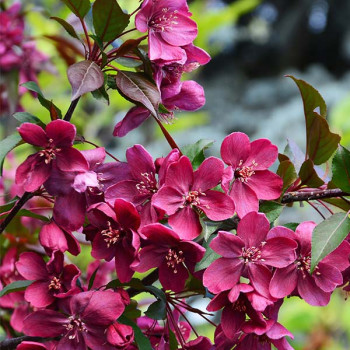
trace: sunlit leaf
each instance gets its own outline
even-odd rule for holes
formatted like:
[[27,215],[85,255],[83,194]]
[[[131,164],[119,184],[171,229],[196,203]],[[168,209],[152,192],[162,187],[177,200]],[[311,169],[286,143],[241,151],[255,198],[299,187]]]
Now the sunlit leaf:
[[313,231],[312,238],[312,246],[311,273],[319,262],[338,247],[347,236],[350,232],[350,223],[349,212],[345,213],[338,213],[331,216],[331,217],[317,225]]

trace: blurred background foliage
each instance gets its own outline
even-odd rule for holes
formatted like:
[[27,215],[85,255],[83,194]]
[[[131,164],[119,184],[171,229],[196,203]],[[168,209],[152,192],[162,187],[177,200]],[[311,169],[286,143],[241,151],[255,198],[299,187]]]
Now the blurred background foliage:
[[[210,152],[218,157],[221,142],[226,135],[234,131],[243,131],[253,139],[265,137],[277,144],[281,153],[286,145],[286,138],[293,139],[303,150],[305,141],[305,133],[301,99],[293,83],[283,75],[290,74],[307,81],[321,92],[329,108],[328,120],[332,130],[342,134],[342,145],[350,147],[350,1],[334,0],[191,0],[189,5],[199,28],[199,34],[195,44],[210,52],[212,59],[211,63],[185,78],[198,80],[206,90],[207,104],[203,110],[193,113],[179,113],[174,123],[166,126],[181,147],[189,142],[194,142],[201,138],[215,139],[216,143]],[[70,102],[70,88],[66,75],[67,66],[80,59],[78,55],[79,47],[50,16],[70,18],[69,10],[58,0],[23,1],[27,22],[26,33],[36,40],[38,48],[49,57],[56,71],[42,72],[39,77],[39,84],[46,98],[52,100],[65,114]],[[350,350],[350,304],[344,301],[345,295],[340,292],[333,295],[331,303],[325,308],[312,307],[297,298],[288,299],[282,306],[280,322],[295,335],[292,345],[299,350]],[[117,139],[112,136],[113,127],[124,115],[131,105],[114,91],[109,90],[110,106],[104,101],[94,99],[90,94],[83,97],[72,120],[86,139],[106,147],[120,159],[125,159],[125,149],[137,143],[143,144],[154,157],[165,155],[169,149],[153,119],[121,139]],[[20,100],[24,110],[38,116],[45,122],[49,121],[48,112],[27,92]],[[281,216],[280,223],[290,221],[319,220],[308,208],[294,208]],[[4,113],[0,119],[0,137],[11,134],[18,122]],[[84,268],[89,260],[89,248],[85,247],[83,254],[71,259]],[[124,10],[130,12],[138,6],[139,0],[119,0]],[[19,158],[27,157],[26,149],[18,148]],[[11,78],[2,74],[1,81]],[[213,331],[207,330],[208,335]],[[9,5],[11,1],[4,1]]]

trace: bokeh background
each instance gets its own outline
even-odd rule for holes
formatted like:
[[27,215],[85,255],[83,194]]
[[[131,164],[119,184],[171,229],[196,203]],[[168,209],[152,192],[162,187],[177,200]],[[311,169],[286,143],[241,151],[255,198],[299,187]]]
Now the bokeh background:
[[[226,135],[234,131],[246,132],[252,139],[269,138],[283,152],[287,139],[291,139],[304,149],[305,139],[304,119],[301,99],[295,84],[283,75],[291,74],[310,83],[320,91],[328,106],[328,119],[332,131],[342,134],[342,145],[350,147],[350,0],[194,0],[189,1],[193,17],[198,22],[199,34],[195,43],[209,52],[212,57],[211,62],[186,78],[196,79],[205,88],[207,103],[202,110],[192,113],[177,113],[175,122],[167,127],[180,147],[200,139],[211,139],[216,141],[208,153],[218,156],[221,142]],[[58,0],[42,0],[30,1],[22,0],[26,14],[26,32],[36,40],[38,48],[48,56],[51,62],[39,76],[39,84],[47,99],[52,99],[65,113],[70,101],[70,88],[66,75],[67,66],[80,59],[74,49],[76,44],[50,16],[55,16],[67,19],[69,12]],[[350,350],[350,301],[345,301],[346,295],[339,291],[333,295],[331,303],[326,308],[314,308],[295,298],[288,299],[282,307],[280,322],[296,336],[292,343],[296,350]],[[112,136],[113,127],[124,115],[131,105],[114,91],[109,91],[110,105],[89,95],[83,97],[73,119],[80,132],[89,140],[105,146],[120,159],[125,159],[125,149],[137,143],[143,144],[155,158],[168,153],[169,147],[152,119],[120,140]],[[286,208],[279,223],[321,219],[310,207]],[[25,110],[49,122],[49,115],[28,93],[21,97],[21,104]],[[2,110],[0,121],[0,134],[1,138],[11,133],[17,125],[17,121]],[[138,6],[138,0],[120,0],[121,6],[130,12]],[[0,84],[6,84],[11,78],[2,72],[0,79]],[[16,94],[10,93],[10,99],[13,106],[16,102]],[[84,255],[79,257],[81,265],[85,264]],[[20,151],[18,156],[23,158],[27,155]],[[210,336],[210,329],[204,331]]]

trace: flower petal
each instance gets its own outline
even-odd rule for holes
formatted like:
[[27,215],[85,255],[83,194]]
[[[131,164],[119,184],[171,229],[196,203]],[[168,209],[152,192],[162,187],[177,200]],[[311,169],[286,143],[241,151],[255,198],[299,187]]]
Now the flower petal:
[[264,170],[270,167],[274,163],[277,158],[278,154],[278,150],[277,146],[273,145],[270,140],[266,139],[259,139],[251,142],[251,149],[249,157],[246,159],[245,164],[247,167],[254,163],[254,170]]
[[259,199],[270,200],[278,198],[281,194],[283,183],[282,179],[278,175],[271,172],[267,170],[261,171],[256,171],[248,180],[246,184],[253,190]]
[[208,190],[213,188],[219,184],[223,175],[224,167],[224,163],[219,159],[214,157],[210,157],[204,160],[204,161],[194,173],[194,181],[192,186],[192,190],[198,190],[202,192],[206,192]]
[[237,180],[232,184],[232,188],[229,196],[233,199],[235,205],[235,209],[240,219],[250,212],[257,212],[259,208],[259,202],[257,196],[253,190],[246,184],[238,180]]
[[242,256],[242,249],[245,245],[241,238],[231,233],[223,231],[219,231],[218,236],[211,241],[210,246],[215,252],[226,258],[234,258]]
[[53,144],[58,147],[71,147],[75,138],[76,133],[76,129],[74,125],[69,122],[62,120],[58,119],[51,122],[46,126],[46,132],[48,138],[53,140]]
[[296,268],[294,264],[290,264],[290,265],[284,268],[280,269],[276,269],[276,270],[272,278],[270,283],[269,290],[272,296],[276,298],[283,298],[291,294],[296,287],[298,278],[297,272]]
[[35,253],[29,252],[25,252],[20,255],[19,260],[16,264],[16,267],[18,271],[25,279],[30,280],[48,280],[48,274],[45,263],[41,256]]
[[44,148],[47,146],[48,142],[48,138],[44,130],[39,126],[35,124],[31,123],[23,123],[18,129],[18,131],[22,138],[25,142],[35,146],[43,147]]
[[235,132],[225,137],[222,143],[221,148],[221,157],[226,164],[231,165],[235,170],[242,160],[243,164],[248,157],[251,149],[249,137],[245,134],[240,132]]

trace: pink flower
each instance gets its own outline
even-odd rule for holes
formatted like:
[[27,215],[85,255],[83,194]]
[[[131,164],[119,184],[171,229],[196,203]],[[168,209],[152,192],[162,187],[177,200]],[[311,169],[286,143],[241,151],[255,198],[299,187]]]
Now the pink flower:
[[21,254],[19,260],[16,264],[17,269],[26,280],[34,280],[35,282],[28,286],[25,292],[25,297],[26,301],[30,302],[33,307],[45,307],[53,303],[58,298],[63,298],[77,291],[76,282],[80,274],[80,270],[73,264],[63,266],[64,255],[59,251],[55,251],[47,265],[37,253],[25,252]]
[[146,246],[140,250],[139,262],[135,262],[132,267],[139,272],[145,272],[154,267],[159,267],[159,280],[164,288],[178,292],[183,290],[185,282],[189,276],[189,270],[193,275],[195,264],[201,260],[204,255],[205,249],[196,243],[189,241],[184,241],[180,239],[179,235],[167,227],[157,223],[148,225],[142,228],[141,232],[147,239]]
[[277,175],[267,170],[275,161],[278,154],[278,150],[276,146],[272,145],[270,141],[266,139],[259,139],[250,143],[248,136],[240,132],[236,132],[225,137],[221,147],[221,156],[223,161],[230,166],[225,170],[225,174],[222,183],[222,189],[233,198],[238,216],[241,218],[251,211],[258,211],[259,205],[259,199],[270,200],[278,198],[281,193],[283,183],[281,178]]
[[28,123],[24,123],[17,129],[25,142],[44,149],[30,156],[17,168],[16,177],[16,183],[23,186],[26,191],[31,192],[39,188],[50,176],[53,165],[57,166],[60,171],[84,171],[88,169],[88,163],[80,152],[72,147],[76,132],[75,126],[68,122],[61,120],[56,120],[49,123],[44,131],[39,125]]
[[[343,241],[339,247],[320,262],[318,264],[312,274],[310,274],[311,260],[311,244],[312,232],[316,224],[313,222],[303,222],[297,228],[295,233],[289,229],[287,235],[298,242],[298,248],[296,252],[296,258],[286,267],[276,270],[270,284],[270,294],[277,298],[282,298],[290,294],[295,290],[308,304],[315,306],[324,306],[328,304],[332,291],[339,285],[343,284],[343,278],[341,272],[349,266],[350,245],[347,241]],[[275,233],[281,235],[276,229]]]
[[[270,267],[274,267],[278,269],[285,267],[295,260],[295,251],[297,244],[293,239],[282,236],[279,232],[291,231],[283,227],[275,227],[269,233],[270,225],[265,215],[260,213],[251,212],[242,218],[237,227],[237,235],[223,231],[219,231],[218,236],[211,241],[210,247],[223,257],[216,260],[208,267],[203,276],[203,283],[208,289],[214,293],[218,293],[233,288],[238,282],[241,276],[249,279],[256,291],[265,297],[269,298],[269,284],[271,277]],[[277,228],[278,233],[273,235]]]
[[87,214],[90,224],[94,227],[89,227],[89,237],[92,241],[92,256],[97,259],[104,259],[109,261],[115,257],[115,266],[119,280],[123,283],[129,281],[134,273],[130,266],[136,258],[138,250],[140,246],[140,240],[137,231],[140,225],[140,217],[134,205],[122,199],[116,199],[114,205],[114,209],[105,203],[98,203],[93,205],[88,208]]
[[157,60],[168,62],[181,61],[186,61],[186,53],[181,47],[192,43],[196,37],[198,32],[196,23],[190,19],[191,14],[188,10],[188,6],[186,0],[145,0],[142,5],[141,9],[136,16],[135,23],[138,30],[142,32],[149,32],[149,56],[152,61]]
[[117,183],[106,190],[105,197],[107,202],[112,205],[116,198],[121,198],[134,204],[140,213],[142,222],[142,226],[147,224],[156,222],[163,216],[152,204],[151,200],[165,180],[165,176],[168,166],[173,162],[179,160],[179,150],[172,150],[166,158],[162,162],[161,166],[156,167],[152,157],[142,145],[135,145],[127,150],[126,154],[130,175],[123,181]]
[[95,291],[83,292],[75,295],[70,299],[68,315],[49,309],[36,311],[28,316],[24,321],[24,326],[23,331],[26,335],[44,337],[62,337],[57,345],[57,349],[74,350],[78,349],[85,350],[89,347],[93,350],[98,350],[102,347],[107,350],[116,349],[112,345],[108,345],[107,341],[106,332],[107,328],[123,313],[125,307],[120,294],[108,290],[106,291]]
[[222,161],[214,157],[207,158],[196,171],[193,171],[191,163],[188,157],[182,156],[179,161],[174,163],[169,166],[164,186],[158,192],[152,199],[153,206],[165,211],[169,217],[168,221],[174,230],[179,233],[181,239],[185,239],[190,240],[196,237],[201,233],[202,229],[199,219],[200,212],[204,212],[210,220],[219,221],[230,218],[234,212],[234,204],[230,197],[218,191],[210,190],[219,184],[223,173],[224,165]]

